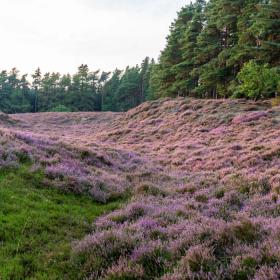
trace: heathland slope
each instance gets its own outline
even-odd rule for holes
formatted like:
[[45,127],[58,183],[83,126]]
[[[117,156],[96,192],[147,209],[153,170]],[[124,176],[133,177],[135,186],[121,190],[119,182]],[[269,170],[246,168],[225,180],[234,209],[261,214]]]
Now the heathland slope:
[[28,156],[34,163],[34,168],[44,169],[47,185],[70,191],[89,194],[95,200],[104,202],[121,197],[131,197],[126,206],[94,221],[92,232],[81,241],[73,244],[73,259],[82,278],[99,279],[280,279],[280,244],[280,199],[280,107],[272,107],[269,102],[252,102],[241,100],[216,100],[164,99],[146,103],[126,113],[58,113],[22,114],[9,116],[15,123],[1,126],[3,145],[8,145],[8,156],[4,157],[3,164],[16,163]]
[[[218,172],[223,175],[240,172],[250,175],[254,174],[256,170],[264,175],[274,176],[269,167],[278,167],[278,155],[280,116],[280,107],[271,107],[270,102],[252,102],[240,100],[203,100],[181,99],[165,99],[144,104],[126,113],[50,113],[13,115],[12,119],[21,125],[13,127],[14,131],[21,130],[28,131],[34,134],[41,135],[78,147],[85,147],[89,149],[114,149],[135,154],[155,162],[166,169],[174,171],[191,172]],[[274,161],[272,165],[268,158]]]

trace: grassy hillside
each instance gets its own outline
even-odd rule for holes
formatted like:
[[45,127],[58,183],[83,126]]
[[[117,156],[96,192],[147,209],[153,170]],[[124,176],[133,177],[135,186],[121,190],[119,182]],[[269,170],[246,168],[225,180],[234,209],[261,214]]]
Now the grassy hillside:
[[0,170],[0,279],[78,279],[79,271],[73,267],[71,260],[71,242],[81,238],[90,231],[92,221],[98,216],[107,211],[112,211],[118,206],[117,202],[105,205],[101,205],[94,203],[88,198],[71,194],[66,194],[56,190],[45,188],[43,184],[43,174],[39,172],[33,173],[29,171],[30,166],[26,165],[17,170]]
[[[64,274],[71,254],[71,263],[75,265],[73,275],[78,279],[97,279],[114,280],[133,279],[148,280],[152,279],[171,280],[200,279],[280,279],[280,218],[280,107],[273,107],[269,101],[254,102],[242,100],[199,100],[178,98],[180,99],[164,99],[146,103],[126,113],[100,113],[49,113],[5,116],[1,128],[1,166],[15,167],[31,162],[33,170],[42,175],[43,191],[55,197],[58,191],[73,204],[78,203],[82,209],[90,209],[87,203],[96,208],[96,201],[103,203],[102,210],[110,208],[110,202],[130,198],[120,209],[98,217],[89,231],[75,235],[75,227],[69,230],[74,236],[66,241],[66,265],[57,269],[63,279],[69,279]],[[77,224],[86,217],[93,220],[96,215],[91,216],[79,210],[68,215],[78,218]],[[19,228],[24,231],[25,227],[23,222]],[[64,227],[63,219],[58,224]],[[81,239],[73,244],[72,239]],[[50,269],[45,275],[52,275]],[[53,238],[59,233],[54,232]]]

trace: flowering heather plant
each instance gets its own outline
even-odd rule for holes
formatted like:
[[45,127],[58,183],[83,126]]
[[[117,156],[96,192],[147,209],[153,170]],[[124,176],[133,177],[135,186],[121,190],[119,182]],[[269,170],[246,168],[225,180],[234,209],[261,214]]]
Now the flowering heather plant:
[[174,99],[164,99],[146,103],[126,113],[65,113],[61,114],[51,113],[16,115],[12,117],[15,121],[12,131],[8,125],[2,129],[0,159],[5,161],[19,163],[19,158],[13,156],[24,150],[35,166],[44,169],[49,185],[68,191],[89,195],[95,200],[105,203],[110,200],[130,195],[130,199],[120,209],[104,215],[93,222],[92,233],[73,244],[73,260],[86,279],[159,279],[170,280],[203,279],[280,279],[280,261],[280,196],[280,107],[271,108],[270,102],[254,102],[242,100],[198,100],[178,98]]
[[254,280],[272,280],[279,279],[280,277],[280,265],[273,267],[266,266],[262,266],[256,273],[253,279]]
[[133,264],[125,259],[120,259],[120,261],[115,265],[106,271],[105,275],[104,280],[109,280],[132,279],[136,279],[140,280],[142,279],[146,279],[145,273],[143,268],[139,265],[135,264]]
[[14,143],[13,140],[9,134],[1,133],[0,138],[0,168],[16,168],[18,167],[20,163],[27,161],[30,157],[28,149],[27,149],[17,144],[19,143]]
[[260,111],[258,112],[254,112],[241,115],[236,116],[233,120],[232,122],[235,124],[240,124],[245,122],[249,122],[259,120],[261,118],[266,117],[268,116],[267,112]]
[[16,168],[18,165],[18,158],[16,154],[16,150],[10,147],[6,147],[5,149],[0,149],[0,167],[3,168]]
[[[48,180],[48,185],[67,191],[71,191],[75,193],[84,193],[89,195],[95,200],[99,202],[105,203],[109,200],[113,200],[127,195],[127,190],[131,183],[127,181],[124,172],[128,172],[134,169],[135,160],[140,157],[134,153],[130,153],[101,149],[98,151],[89,151],[76,147],[72,147],[59,141],[28,132],[17,132],[13,133],[8,131],[9,140],[13,145],[11,149],[7,149],[7,144],[1,153],[0,163],[4,167],[15,167],[18,161],[22,161],[25,157],[31,160],[38,168],[39,164],[45,172],[46,177]],[[143,165],[142,169],[145,173],[147,169],[144,165],[143,160],[138,159],[137,164]]]

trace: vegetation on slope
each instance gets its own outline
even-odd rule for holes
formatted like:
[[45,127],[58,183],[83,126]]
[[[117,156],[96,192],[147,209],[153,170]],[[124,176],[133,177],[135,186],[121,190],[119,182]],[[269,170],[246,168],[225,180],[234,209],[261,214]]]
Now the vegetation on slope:
[[[106,132],[101,131],[91,139],[83,139],[88,144],[98,140],[104,145],[114,140],[117,147],[140,152],[161,165],[164,171],[158,181],[143,176],[147,182],[138,184],[132,201],[125,207],[98,219],[92,232],[74,247],[75,258],[83,264],[81,272],[90,279],[151,279],[174,280],[199,279],[278,279],[280,275],[279,236],[280,231],[279,182],[280,155],[279,151],[280,139],[279,127],[280,114],[279,107],[272,108],[269,102],[247,102],[243,100],[198,100],[181,98],[160,100],[144,104],[130,111],[111,125]],[[167,183],[164,174],[177,179]],[[133,130],[126,129],[133,126]]]
[[105,212],[114,210],[119,204],[118,202],[102,205],[94,203],[88,198],[71,194],[66,194],[57,190],[46,188],[43,182],[44,176],[42,172],[31,173],[29,164],[25,164],[18,169],[0,169],[0,279],[6,280],[11,279],[78,279],[79,271],[73,267],[71,256],[71,246],[72,242],[80,238],[90,231],[92,221],[98,216]]
[[[95,200],[114,196],[118,182],[109,180],[116,173],[124,186],[129,186],[131,200],[119,209],[96,219],[90,232],[80,241],[73,244],[72,260],[80,279],[160,279],[165,280],[208,279],[255,279],[279,279],[280,271],[279,241],[280,227],[280,175],[280,106],[273,107],[270,101],[220,100],[174,99],[168,98],[145,103],[127,113],[107,114],[89,113],[47,113],[10,116],[15,122],[12,126],[8,124],[3,128],[2,145],[10,146],[10,154],[4,156],[3,164],[9,165],[20,160],[18,151],[28,152],[29,157],[44,170],[47,177],[47,185],[65,191],[80,192],[88,195]],[[121,197],[126,194],[127,188],[120,187]]]

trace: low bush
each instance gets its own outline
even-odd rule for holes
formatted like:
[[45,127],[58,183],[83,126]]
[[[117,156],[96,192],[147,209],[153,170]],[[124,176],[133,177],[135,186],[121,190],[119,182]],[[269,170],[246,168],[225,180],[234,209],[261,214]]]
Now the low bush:
[[143,183],[136,187],[135,192],[136,194],[141,195],[161,196],[165,196],[166,194],[163,190],[156,186],[150,183]]

